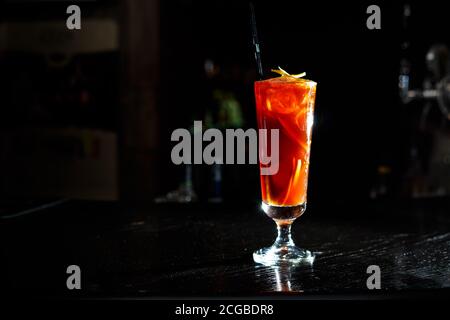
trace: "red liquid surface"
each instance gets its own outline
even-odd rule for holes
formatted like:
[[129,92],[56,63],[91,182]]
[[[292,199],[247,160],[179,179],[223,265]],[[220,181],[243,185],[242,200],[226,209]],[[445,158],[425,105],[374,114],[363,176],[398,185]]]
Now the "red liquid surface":
[[[262,129],[268,129],[268,141],[270,141],[270,129],[279,129],[279,169],[277,173],[272,175],[260,175],[262,195],[262,200],[269,205],[282,206],[295,206],[306,202],[307,185],[313,117],[314,104],[315,100],[316,83],[312,81],[287,77],[280,77],[267,80],[255,82],[255,91],[258,127]],[[271,146],[269,142],[266,154],[270,155]],[[260,168],[271,165],[260,164]]]

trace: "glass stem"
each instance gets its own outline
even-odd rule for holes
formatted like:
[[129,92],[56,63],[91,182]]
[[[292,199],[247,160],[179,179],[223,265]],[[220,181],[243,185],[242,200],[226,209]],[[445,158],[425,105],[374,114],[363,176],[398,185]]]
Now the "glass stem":
[[291,236],[291,223],[286,224],[286,223],[281,224],[277,222],[277,226],[278,234],[276,239],[274,245],[278,247],[286,247],[295,246]]

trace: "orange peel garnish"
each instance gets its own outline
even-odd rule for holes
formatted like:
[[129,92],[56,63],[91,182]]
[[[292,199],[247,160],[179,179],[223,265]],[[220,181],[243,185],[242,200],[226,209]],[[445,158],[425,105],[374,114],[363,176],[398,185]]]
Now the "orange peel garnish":
[[276,69],[271,69],[271,71],[280,75],[283,77],[284,76],[291,77],[297,79],[301,78],[305,76],[306,76],[306,72],[300,73],[301,74],[296,74],[292,75],[285,71],[285,70],[278,66],[278,70]]

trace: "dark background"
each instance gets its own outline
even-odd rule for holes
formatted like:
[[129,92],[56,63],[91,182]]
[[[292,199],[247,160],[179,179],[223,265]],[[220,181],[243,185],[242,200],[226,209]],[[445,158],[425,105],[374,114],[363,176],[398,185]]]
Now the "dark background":
[[[307,212],[293,228],[294,238],[300,246],[322,253],[312,269],[284,273],[292,288],[280,288],[280,272],[252,263],[251,252],[273,241],[274,223],[261,213],[259,173],[257,165],[223,165],[221,202],[215,204],[214,168],[204,165],[194,166],[192,173],[196,203],[154,203],[180,200],[186,167],[173,165],[170,159],[172,130],[190,127],[194,120],[203,120],[207,111],[215,107],[210,95],[217,87],[233,93],[241,108],[245,128],[256,127],[253,85],[257,77],[250,34],[248,1],[141,0],[93,1],[0,1],[0,293],[57,296],[102,296],[221,295],[263,294],[289,290],[293,293],[366,292],[367,264],[381,265],[384,291],[448,288],[449,256],[448,221],[450,182],[450,144],[448,122],[440,115],[436,103],[432,102],[424,125],[418,125],[425,105],[421,100],[404,105],[399,98],[398,81],[402,57],[411,61],[411,88],[421,88],[425,79],[431,76],[425,65],[426,53],[434,43],[450,44],[448,14],[442,1],[408,1],[412,11],[406,30],[402,21],[403,1],[352,2],[304,1],[254,1],[266,78],[272,76],[269,70],[279,66],[292,73],[306,72],[308,78],[318,82],[309,183]],[[67,290],[65,270],[70,263],[83,267],[83,289],[80,293]],[[76,3],[81,7],[82,30],[66,30],[66,6]],[[381,6],[381,30],[366,29],[366,8],[373,3]],[[213,80],[205,76],[205,60],[213,61],[218,71]],[[443,155],[431,161],[439,136],[443,142]],[[444,192],[433,192],[441,186]]]
[[[192,122],[203,118],[211,85],[205,78],[203,63],[210,58],[220,67],[220,85],[234,92],[241,105],[246,128],[255,127],[253,81],[257,79],[251,44],[248,3],[244,1],[180,1],[81,1],[82,20],[107,18],[116,23],[118,44],[114,50],[75,54],[63,68],[48,67],[42,54],[33,52],[32,46],[26,50],[6,49],[0,54],[1,78],[1,121],[5,145],[2,157],[2,198],[78,197],[82,184],[73,185],[64,168],[55,162],[54,175],[44,179],[33,179],[39,168],[26,171],[25,162],[16,161],[17,154],[30,160],[40,152],[39,144],[29,144],[26,137],[11,138],[6,134],[12,131],[20,133],[30,128],[80,128],[97,129],[113,133],[117,143],[117,165],[114,169],[116,188],[108,198],[134,202],[152,202],[154,198],[177,188],[183,176],[183,168],[173,165],[170,160],[170,134],[175,128],[191,126]],[[310,202],[363,200],[369,198],[370,191],[379,181],[378,166],[389,166],[388,187],[390,197],[408,197],[406,175],[410,166],[409,151],[417,136],[417,105],[402,106],[398,97],[398,79],[401,57],[407,55],[412,64],[411,79],[413,87],[421,86],[425,74],[425,55],[430,46],[436,42],[448,44],[448,19],[442,3],[437,1],[410,2],[412,11],[406,32],[402,24],[402,9],[405,2],[380,1],[382,30],[367,30],[366,25],[366,8],[373,2],[339,3],[287,1],[266,2],[256,1],[255,5],[265,73],[268,78],[272,67],[280,66],[293,73],[306,71],[309,78],[318,82],[318,87],[308,196]],[[67,1],[1,1],[0,21],[37,23],[54,20],[64,23]],[[225,166],[223,186],[224,201],[259,202],[258,170],[256,166]],[[200,166],[194,168],[194,182],[200,201],[207,201],[211,186],[211,168]],[[90,194],[82,193],[83,198],[102,198],[100,186]],[[401,44],[407,39],[411,44],[407,51],[401,49]],[[86,90],[90,98],[85,106],[81,98]],[[91,174],[80,171],[79,176],[89,181]],[[37,104],[44,109],[44,114],[33,111]],[[78,149],[68,142],[67,150]],[[69,152],[66,161],[75,161]],[[41,192],[44,183],[50,191]],[[65,143],[63,139],[58,148],[64,149]],[[59,52],[51,53],[57,61]],[[75,76],[80,68],[83,76]],[[49,157],[47,167],[53,163]]]

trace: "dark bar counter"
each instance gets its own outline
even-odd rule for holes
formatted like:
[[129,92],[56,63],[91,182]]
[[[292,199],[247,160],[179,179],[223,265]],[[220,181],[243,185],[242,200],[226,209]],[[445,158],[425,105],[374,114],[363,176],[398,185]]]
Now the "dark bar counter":
[[[417,294],[448,295],[450,284],[450,203],[448,198],[408,201],[375,201],[359,203],[310,204],[305,214],[293,224],[293,236],[297,245],[314,251],[317,255],[313,266],[285,267],[276,268],[257,265],[252,260],[252,251],[271,244],[275,237],[275,224],[262,213],[256,203],[236,208],[228,205],[210,204],[156,204],[133,209],[120,203],[67,200],[39,203],[31,202],[20,208],[11,205],[2,207],[0,223],[1,255],[1,293],[50,297],[177,297],[185,296],[204,297],[266,296],[323,297],[400,297]],[[69,291],[66,287],[67,267],[74,264],[80,266],[82,274],[82,290]],[[381,290],[368,290],[366,283],[369,276],[366,269],[371,265],[379,265],[381,273]]]

